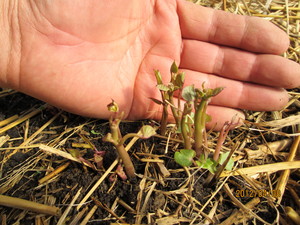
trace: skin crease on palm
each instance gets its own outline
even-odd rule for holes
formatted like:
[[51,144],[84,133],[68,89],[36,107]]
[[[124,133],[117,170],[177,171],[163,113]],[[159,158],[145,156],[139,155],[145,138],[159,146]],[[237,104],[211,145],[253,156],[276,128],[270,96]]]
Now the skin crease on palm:
[[0,10],[4,12],[0,23],[2,31],[0,35],[2,52],[0,54],[0,86],[13,88],[68,111],[85,116],[103,118],[108,118],[110,114],[105,106],[114,99],[128,119],[159,119],[161,115],[161,107],[150,100],[150,97],[160,99],[160,94],[155,87],[156,83],[154,70],[159,69],[165,82],[169,81],[169,67],[175,59],[181,70],[186,72],[186,85],[194,84],[199,88],[204,81],[206,86],[212,88],[221,86],[225,87],[224,91],[212,100],[208,108],[208,114],[212,115],[213,121],[208,124],[208,128],[217,123],[216,129],[220,129],[224,122],[230,120],[234,115],[243,118],[243,114],[237,109],[245,109],[261,111],[278,110],[285,106],[288,100],[287,92],[282,88],[292,88],[300,85],[300,68],[298,64],[278,56],[288,48],[289,40],[285,33],[270,23],[256,18],[239,16],[198,6],[183,0],[132,0],[125,3],[121,0],[107,1],[92,0],[88,1],[74,0],[30,1],[2,0]]

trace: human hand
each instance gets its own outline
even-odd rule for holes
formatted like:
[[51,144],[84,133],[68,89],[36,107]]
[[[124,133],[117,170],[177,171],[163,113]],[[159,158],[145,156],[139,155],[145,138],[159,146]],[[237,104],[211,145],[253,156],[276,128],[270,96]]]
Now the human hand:
[[238,109],[246,109],[260,111],[281,109],[287,102],[288,96],[284,88],[291,88],[300,85],[300,65],[276,55],[282,53],[287,49],[289,42],[288,38],[284,33],[269,22],[254,18],[235,15],[198,6],[183,0],[167,0],[145,1],[133,0],[128,3],[118,0],[108,2],[104,1],[57,0],[49,1],[20,1],[5,11],[10,13],[9,20],[3,22],[10,36],[10,41],[4,40],[8,54],[1,53],[0,85],[10,87],[30,95],[73,113],[91,117],[108,118],[110,114],[105,107],[113,98],[128,119],[160,119],[162,109],[152,101],[150,97],[160,99],[160,94],[155,87],[156,83],[153,69],[158,69],[163,74],[165,82],[169,82],[169,67],[175,59],[181,70],[186,72],[186,85],[194,84],[199,87],[205,81],[206,87],[212,88],[221,86],[225,87],[224,91],[212,100],[208,110],[213,119],[209,126],[213,125],[217,122],[217,129],[236,114],[243,117]]

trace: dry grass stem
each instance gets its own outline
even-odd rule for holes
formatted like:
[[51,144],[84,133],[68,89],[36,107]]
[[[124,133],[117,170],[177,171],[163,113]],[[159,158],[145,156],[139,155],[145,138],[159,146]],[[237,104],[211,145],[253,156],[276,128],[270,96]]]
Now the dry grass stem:
[[275,130],[280,129],[287,126],[291,126],[300,124],[300,115],[293,115],[295,116],[290,116],[286,118],[278,120],[275,120],[267,122],[262,122],[258,124],[256,124],[260,127],[270,127]]
[[88,209],[88,206],[87,206],[83,208],[73,219],[69,224],[70,225],[77,225],[81,219]]
[[[35,138],[57,118],[62,112],[62,111],[58,113],[46,123],[42,126],[28,138],[24,138],[24,142],[17,147],[22,147],[27,145],[35,139],[33,138]],[[10,153],[5,159],[4,162],[8,160],[8,159],[18,151],[18,149],[16,149]],[[30,120],[25,120],[28,121]]]
[[[60,156],[66,159],[74,161],[80,163],[82,163],[82,161],[81,161],[77,158],[73,157],[71,154],[66,152],[49,146],[42,144],[39,147],[39,148],[47,153],[54,154],[58,156]],[[90,165],[84,163],[84,165],[90,167]]]
[[4,120],[0,121],[0,127],[2,127],[17,120],[19,117],[18,115],[13,115],[15,116],[12,116]]
[[42,204],[31,201],[26,200],[18,198],[2,195],[0,195],[0,205],[10,207],[16,208],[24,210],[28,210],[34,212],[49,215],[53,215],[57,216],[60,215],[60,209],[56,207]]
[[285,209],[286,213],[291,220],[296,224],[300,224],[300,216],[293,208],[289,207],[285,207]]
[[[258,197],[253,199],[245,205],[240,202],[233,194],[228,185],[229,184],[225,184],[224,187],[224,189],[226,193],[230,198],[233,202],[235,204],[243,211],[254,217],[260,221],[264,224],[266,224],[271,225],[271,224],[267,222],[258,216],[254,213],[253,213],[252,209],[260,202],[260,199]],[[237,218],[237,221],[232,222],[237,224],[242,221],[239,221],[239,218]],[[243,218],[244,216],[242,212]],[[235,216],[237,216],[236,214]]]
[[64,164],[53,171],[44,177],[42,178],[38,181],[39,183],[40,184],[41,184],[47,181],[63,171],[64,170],[70,165],[70,162],[68,162]]
[[242,168],[232,171],[223,171],[220,176],[221,177],[233,176],[237,176],[243,174],[252,175],[260,173],[273,173],[281,170],[285,170],[296,169],[300,168],[300,161],[295,161],[291,162],[283,162],[268,164],[257,166]]
[[73,198],[71,202],[68,206],[67,208],[63,213],[57,223],[57,225],[61,225],[65,224],[65,220],[71,209],[74,205],[74,204],[78,198],[81,193],[82,188],[80,188],[77,192]]
[[95,203],[96,205],[104,209],[105,210],[118,220],[122,223],[126,223],[123,219],[119,217],[116,213],[104,204],[102,203],[98,200],[92,197],[92,199]]
[[4,127],[0,128],[0,134],[1,134],[14,127],[25,121],[30,118],[31,118],[41,112],[46,106],[47,105],[44,105],[37,109],[32,109],[34,110],[29,113],[20,118],[19,118],[11,123]]
[[[258,204],[260,203],[260,202],[259,198],[253,198],[253,199],[244,205],[243,204],[239,203],[237,203],[241,206],[242,205],[242,208],[239,210],[234,210],[232,214],[224,221],[221,223],[219,224],[222,225],[227,225],[243,223],[243,222],[247,221],[250,214],[244,213],[248,211],[248,212],[252,209]],[[270,223],[266,223],[264,224],[268,224]]]
[[266,143],[267,144],[259,145],[256,147],[259,149],[255,150],[252,150],[248,148],[243,149],[245,150],[247,154],[249,159],[253,158],[254,159],[264,157],[267,155],[283,155],[285,154],[280,152],[283,151],[288,148],[291,144],[292,143],[292,139],[290,138],[291,139],[286,139],[278,141]]
[[[278,184],[277,182],[276,190],[280,190],[281,194],[282,195],[278,198],[277,202],[280,203],[283,195],[285,191],[286,187],[290,175],[290,171],[291,170],[287,169],[283,171],[278,179]],[[287,159],[287,162],[290,162],[295,163],[296,161],[293,162],[294,159],[297,152],[297,150],[299,147],[300,140],[300,136],[296,137],[293,143],[293,144],[290,149],[289,155]],[[299,162],[298,169],[300,168],[300,161],[297,162]]]
[[96,205],[95,204],[92,208],[87,214],[80,224],[81,225],[86,225],[88,223],[90,219],[93,215],[97,209],[99,207]]
[[[3,136],[1,136],[0,139],[0,147],[1,147],[11,138],[7,135]],[[5,150],[6,150],[6,148],[2,149]]]

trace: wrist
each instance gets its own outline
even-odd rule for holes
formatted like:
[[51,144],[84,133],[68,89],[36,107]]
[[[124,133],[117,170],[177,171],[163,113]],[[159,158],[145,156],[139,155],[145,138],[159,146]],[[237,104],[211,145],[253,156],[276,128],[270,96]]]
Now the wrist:
[[18,1],[12,0],[0,0],[0,11],[1,15],[0,24],[0,50],[1,48],[0,55],[0,87],[10,87],[15,86],[13,81],[13,77],[16,77],[19,71],[18,53],[20,53],[19,48],[20,50],[20,32],[18,20],[18,4],[17,6]]

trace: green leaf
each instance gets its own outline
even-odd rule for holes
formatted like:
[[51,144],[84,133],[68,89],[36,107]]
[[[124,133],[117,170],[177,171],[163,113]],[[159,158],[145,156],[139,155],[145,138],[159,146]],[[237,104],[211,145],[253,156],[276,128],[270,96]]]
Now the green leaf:
[[194,95],[196,95],[198,99],[204,99],[206,95],[201,89],[197,88],[196,87],[195,92],[196,94]]
[[155,70],[154,73],[155,71],[156,81],[157,79],[157,84],[162,84],[163,82],[162,81],[162,77],[159,70]]
[[73,149],[69,148],[71,149],[67,149],[71,155],[75,158],[78,158],[80,155],[80,153],[78,149]]
[[117,104],[113,99],[111,103],[107,105],[108,111],[113,112],[118,112],[119,110],[118,104]]
[[[230,153],[229,151],[221,154],[220,155],[218,161],[218,162],[221,166],[225,161],[229,155]],[[231,158],[230,158],[225,168],[225,169],[229,171],[232,170],[232,169],[234,165],[234,160]]]
[[206,89],[203,89],[202,91],[203,95],[202,98],[206,98],[207,99],[215,96],[219,94],[224,88],[223,87],[219,87],[214,89],[208,89],[210,88]]
[[212,97],[218,95],[224,88],[225,87],[219,87],[212,90],[211,98]]
[[203,168],[208,169],[211,173],[215,173],[217,170],[217,163],[211,159],[209,157],[203,165]]
[[212,117],[210,115],[206,114],[205,117],[206,115],[205,122],[207,123],[211,121],[212,121]]
[[196,96],[194,85],[189,85],[191,86],[185,86],[187,87],[183,88],[182,95],[183,99],[187,101],[194,101],[194,100]]
[[224,163],[228,156],[230,152],[228,151],[229,152],[221,153],[218,160],[218,163],[221,165]]
[[152,126],[148,125],[145,125],[141,128],[142,136],[141,138],[145,139],[149,138],[154,135],[156,134],[156,132],[154,128]]
[[185,75],[184,71],[183,73],[181,73],[177,74],[174,82],[174,85],[178,87],[178,88],[182,88],[184,83]]
[[233,158],[230,158],[225,168],[226,170],[231,171],[232,170],[234,165],[234,161]]
[[158,84],[156,87],[161,91],[169,91],[169,87],[163,84]]
[[168,91],[173,92],[179,88],[175,87],[173,83],[169,83],[168,86]]
[[98,132],[97,132],[93,130],[91,130],[91,133],[95,135],[98,135],[102,133]]
[[194,150],[190,149],[182,149],[179,151],[175,152],[174,158],[176,162],[180,165],[184,167],[184,166],[187,167],[191,166],[193,162],[193,158],[194,158],[196,154]]
[[174,61],[171,66],[170,71],[172,73],[177,73],[178,71],[178,66],[177,66],[175,61]]
[[218,163],[214,161],[215,160],[209,158],[205,159],[204,153],[203,155],[200,155],[200,157],[199,161],[196,161],[196,162],[198,166],[204,168],[204,169],[208,169],[211,173],[215,173],[217,169],[217,165]]

